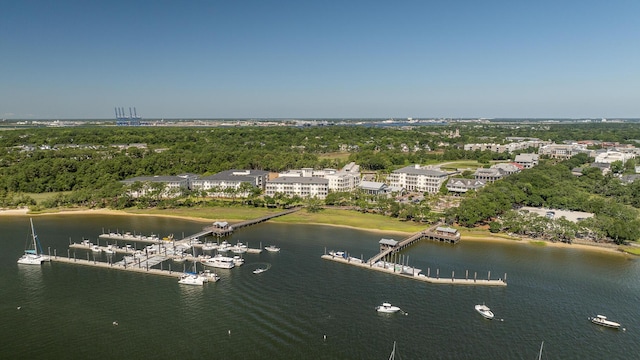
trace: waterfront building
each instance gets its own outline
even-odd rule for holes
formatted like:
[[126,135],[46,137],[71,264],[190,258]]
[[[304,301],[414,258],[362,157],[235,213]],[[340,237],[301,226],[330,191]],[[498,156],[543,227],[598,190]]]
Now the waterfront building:
[[266,185],[265,194],[272,197],[279,193],[289,196],[299,196],[304,198],[315,197],[322,199],[326,198],[329,190],[328,186],[329,180],[317,177],[299,177],[283,176],[267,181]]
[[131,196],[136,198],[146,196],[156,196],[162,198],[168,198],[181,196],[186,191],[189,189],[190,182],[196,176],[192,174],[183,174],[185,175],[173,176],[142,176],[120,181],[124,184],[129,187],[128,194]]
[[[220,172],[210,176],[202,177],[193,181],[191,189],[210,192],[213,196],[226,196],[231,188],[236,192],[240,190],[243,183],[246,183],[263,191],[265,190],[269,172],[261,170],[236,170],[234,169]],[[237,195],[241,196],[247,196],[248,194],[244,193]]]
[[329,168],[320,170],[315,170],[311,168],[303,168],[299,170],[290,170],[279,174],[279,177],[297,177],[295,178],[306,177],[322,178],[328,180],[328,190],[336,192],[350,192],[356,190],[361,181],[360,168],[355,162],[351,162],[339,170]]
[[416,164],[415,165],[409,166],[393,171],[388,177],[390,187],[403,188],[408,191],[427,192],[433,194],[438,192],[448,177],[448,173],[437,170],[427,168],[423,168]]

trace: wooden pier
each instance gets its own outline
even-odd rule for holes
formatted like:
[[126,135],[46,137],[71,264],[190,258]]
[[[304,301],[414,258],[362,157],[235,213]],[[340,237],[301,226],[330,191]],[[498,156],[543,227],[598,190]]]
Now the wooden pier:
[[188,242],[189,241],[204,236],[210,235],[221,237],[230,235],[234,230],[264,222],[276,217],[287,215],[300,210],[302,208],[299,207],[268,215],[255,219],[247,220],[221,227],[216,225],[208,226],[198,233],[187,236],[182,239],[176,241],[176,243]]
[[424,239],[441,242],[455,244],[460,240],[460,236],[455,229],[435,226],[431,228],[414,234],[399,242],[386,242],[381,241],[380,252],[368,260],[367,262],[372,264],[382,259],[388,258],[391,255],[415,243]]
[[347,256],[338,256],[329,254],[321,255],[322,259],[333,261],[341,263],[392,274],[405,278],[436,284],[465,285],[494,286],[507,286],[506,277],[498,279],[490,279],[491,272],[488,272],[487,279],[477,279],[477,273],[474,273],[473,278],[469,278],[469,271],[465,272],[465,278],[455,278],[455,272],[452,272],[451,277],[441,277],[439,270],[436,270],[436,276],[432,278],[430,268],[425,275],[419,272],[407,273],[406,269],[407,267],[400,264],[392,264],[391,269],[387,266],[377,266],[378,263],[365,262],[360,259]]

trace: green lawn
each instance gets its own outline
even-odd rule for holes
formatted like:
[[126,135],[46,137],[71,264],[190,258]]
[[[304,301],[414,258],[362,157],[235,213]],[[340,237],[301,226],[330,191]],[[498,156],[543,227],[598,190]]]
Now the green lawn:
[[[354,227],[373,230],[410,233],[421,231],[429,227],[427,224],[419,224],[411,222],[405,222],[375,214],[365,214],[350,210],[324,209],[316,213],[310,213],[303,209],[297,212],[270,220],[272,222],[298,224],[325,224]],[[177,209],[126,209],[126,213],[139,214],[160,215],[177,216],[221,220],[232,222],[256,218],[273,213],[281,212],[283,209],[274,209],[239,207],[207,207],[205,208]]]

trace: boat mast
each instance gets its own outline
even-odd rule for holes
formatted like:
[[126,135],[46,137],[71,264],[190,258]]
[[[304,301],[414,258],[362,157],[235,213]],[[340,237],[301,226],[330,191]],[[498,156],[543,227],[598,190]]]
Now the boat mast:
[[395,351],[396,347],[396,343],[394,340],[393,349],[390,355],[389,360],[391,360],[395,359]]
[[544,341],[542,341],[539,353],[538,360],[541,360],[542,358],[542,353]]
[[36,236],[33,223],[32,218],[30,218],[31,231],[33,243],[33,246],[35,254],[38,255],[38,248],[37,243]]

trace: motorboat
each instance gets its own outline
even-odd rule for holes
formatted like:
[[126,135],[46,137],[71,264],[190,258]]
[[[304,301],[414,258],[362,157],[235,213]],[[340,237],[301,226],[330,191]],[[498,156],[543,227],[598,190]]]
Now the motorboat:
[[618,329],[622,326],[618,323],[607,319],[607,317],[603,315],[597,315],[594,317],[590,317],[589,319],[592,323],[606,327],[608,327]]
[[386,303],[382,303],[382,305],[376,307],[376,309],[378,312],[387,313],[393,313],[397,312],[401,310],[399,307],[391,305],[390,303],[384,302]]
[[267,268],[258,268],[253,271],[254,274],[259,274],[264,272],[268,270]]
[[186,273],[181,276],[181,277],[178,282],[179,284],[192,285],[196,285],[201,286],[205,283],[204,282],[203,278],[195,274],[190,273]]
[[211,251],[217,249],[218,245],[215,243],[207,242],[202,246],[202,250],[205,251]]
[[91,249],[92,252],[97,253],[101,253],[102,251],[102,249],[97,245],[91,245],[90,249]]
[[484,304],[477,304],[479,305],[475,305],[475,310],[479,313],[485,318],[490,320],[494,318],[494,315],[490,308],[488,307]]
[[233,263],[234,261],[235,266],[239,266],[243,265],[245,260],[242,257],[238,256],[234,256],[233,259]]
[[230,247],[230,249],[233,253],[238,254],[246,253],[248,248],[247,245],[244,244],[240,242],[239,242],[235,245]]
[[236,265],[233,258],[220,255],[216,255],[216,256],[206,259],[200,262],[205,266],[208,266],[218,268],[223,268],[230,269],[234,267]]
[[114,245],[108,245],[106,249],[104,250],[106,254],[112,255],[116,253],[116,248],[118,248]]
[[274,245],[268,245],[270,246],[266,246],[265,249],[266,250],[270,252],[279,252],[280,250],[280,248]]
[[329,255],[334,256],[332,257],[337,257],[345,259],[347,259],[348,256],[347,256],[346,252],[342,251],[329,251]]
[[230,250],[231,246],[227,241],[222,241],[218,246],[217,251],[220,252],[226,252]]
[[30,219],[31,227],[31,238],[30,245],[25,249],[24,253],[17,261],[18,264],[35,265],[40,265],[46,261],[50,261],[50,257],[46,255],[42,254],[42,250],[37,236],[35,232],[32,219]]
[[220,276],[217,274],[207,269],[199,273],[199,277],[201,277],[202,278],[204,282],[216,282],[220,280]]

